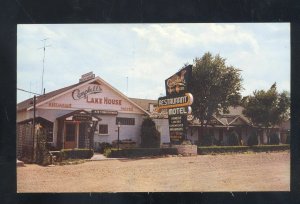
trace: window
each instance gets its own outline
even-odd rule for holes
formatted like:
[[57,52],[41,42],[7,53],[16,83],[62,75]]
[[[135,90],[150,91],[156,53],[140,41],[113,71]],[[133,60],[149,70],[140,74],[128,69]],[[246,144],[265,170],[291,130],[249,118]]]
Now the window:
[[46,128],[47,142],[53,142],[53,128],[48,128],[47,130]]
[[108,134],[108,125],[106,124],[99,124],[99,134]]
[[116,125],[118,125],[119,121],[121,125],[135,125],[135,118],[129,118],[117,117],[116,120]]
[[74,124],[69,123],[69,124],[67,123],[65,127],[66,127],[66,141],[75,141],[76,125]]

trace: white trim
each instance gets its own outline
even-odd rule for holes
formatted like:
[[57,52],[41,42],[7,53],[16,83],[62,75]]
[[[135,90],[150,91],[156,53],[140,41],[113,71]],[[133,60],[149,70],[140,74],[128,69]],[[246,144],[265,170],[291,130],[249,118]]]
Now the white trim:
[[215,116],[213,115],[214,118],[218,121],[225,126],[227,125],[225,124]]

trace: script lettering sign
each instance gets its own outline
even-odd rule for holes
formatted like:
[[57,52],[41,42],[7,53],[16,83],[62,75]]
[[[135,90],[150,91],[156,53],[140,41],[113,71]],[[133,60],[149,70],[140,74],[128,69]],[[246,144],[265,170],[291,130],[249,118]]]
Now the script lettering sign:
[[101,87],[99,85],[95,85],[93,86],[89,86],[85,89],[81,90],[79,89],[75,89],[72,93],[72,97],[74,100],[78,100],[82,98],[87,98],[87,96],[92,94],[101,93],[102,91]]

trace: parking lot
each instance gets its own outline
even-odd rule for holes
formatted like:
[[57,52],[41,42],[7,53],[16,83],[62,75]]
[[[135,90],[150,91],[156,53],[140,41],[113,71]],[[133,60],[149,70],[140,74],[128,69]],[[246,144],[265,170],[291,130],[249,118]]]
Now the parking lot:
[[33,164],[26,164],[26,167],[17,167],[17,191],[20,192],[185,192],[232,191],[290,191],[290,152],[279,152],[277,153],[262,153],[215,155],[202,155],[187,157],[170,156],[158,158],[112,160],[90,161],[80,164],[49,167],[44,167]]

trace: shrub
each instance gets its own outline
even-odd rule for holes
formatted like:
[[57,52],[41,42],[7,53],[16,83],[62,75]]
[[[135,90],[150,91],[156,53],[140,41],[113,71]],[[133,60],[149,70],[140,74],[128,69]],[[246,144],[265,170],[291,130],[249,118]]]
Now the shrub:
[[213,145],[213,136],[209,134],[205,134],[207,135],[204,135],[202,143],[203,146],[209,146]]
[[37,143],[36,162],[41,165],[48,165],[50,163],[49,158],[49,152],[47,142],[47,138],[45,129],[41,128],[40,127],[37,131]]
[[105,150],[105,149],[110,148],[113,146],[109,143],[103,142],[101,143],[99,143],[97,147],[97,150],[98,152],[103,154]]
[[274,133],[270,135],[270,144],[273,145],[278,145],[280,143],[279,136],[277,133]]
[[285,144],[283,145],[263,145],[247,146],[203,146],[199,146],[198,149],[198,154],[212,154],[231,153],[241,153],[249,151],[258,152],[262,152],[281,151],[285,151],[290,149],[290,146]]
[[239,145],[239,141],[237,133],[234,131],[232,132],[231,132],[229,136],[228,141],[229,146],[234,146]]
[[198,154],[204,154],[221,153],[240,153],[244,152],[249,151],[249,147],[247,146],[205,146],[200,146],[202,147],[198,147]]
[[88,159],[92,157],[94,153],[95,152],[91,149],[63,149],[61,150],[63,159]]
[[142,124],[141,131],[141,147],[146,148],[159,148],[160,146],[160,132],[156,130],[155,123],[152,119],[148,117],[149,118],[145,118]]
[[255,152],[264,152],[279,151],[285,151],[290,149],[290,146],[286,144],[282,144],[284,145],[259,145],[251,147],[251,150]]
[[248,139],[247,144],[249,146],[258,145],[258,138],[257,133],[253,131],[250,135]]
[[290,131],[287,135],[286,142],[284,143],[289,144],[290,144]]
[[140,157],[153,156],[172,155],[177,155],[178,153],[177,149],[175,148],[137,148],[133,149],[124,149],[117,151],[119,150],[115,149],[107,150],[108,155],[106,156],[111,157],[119,158],[126,157]]

